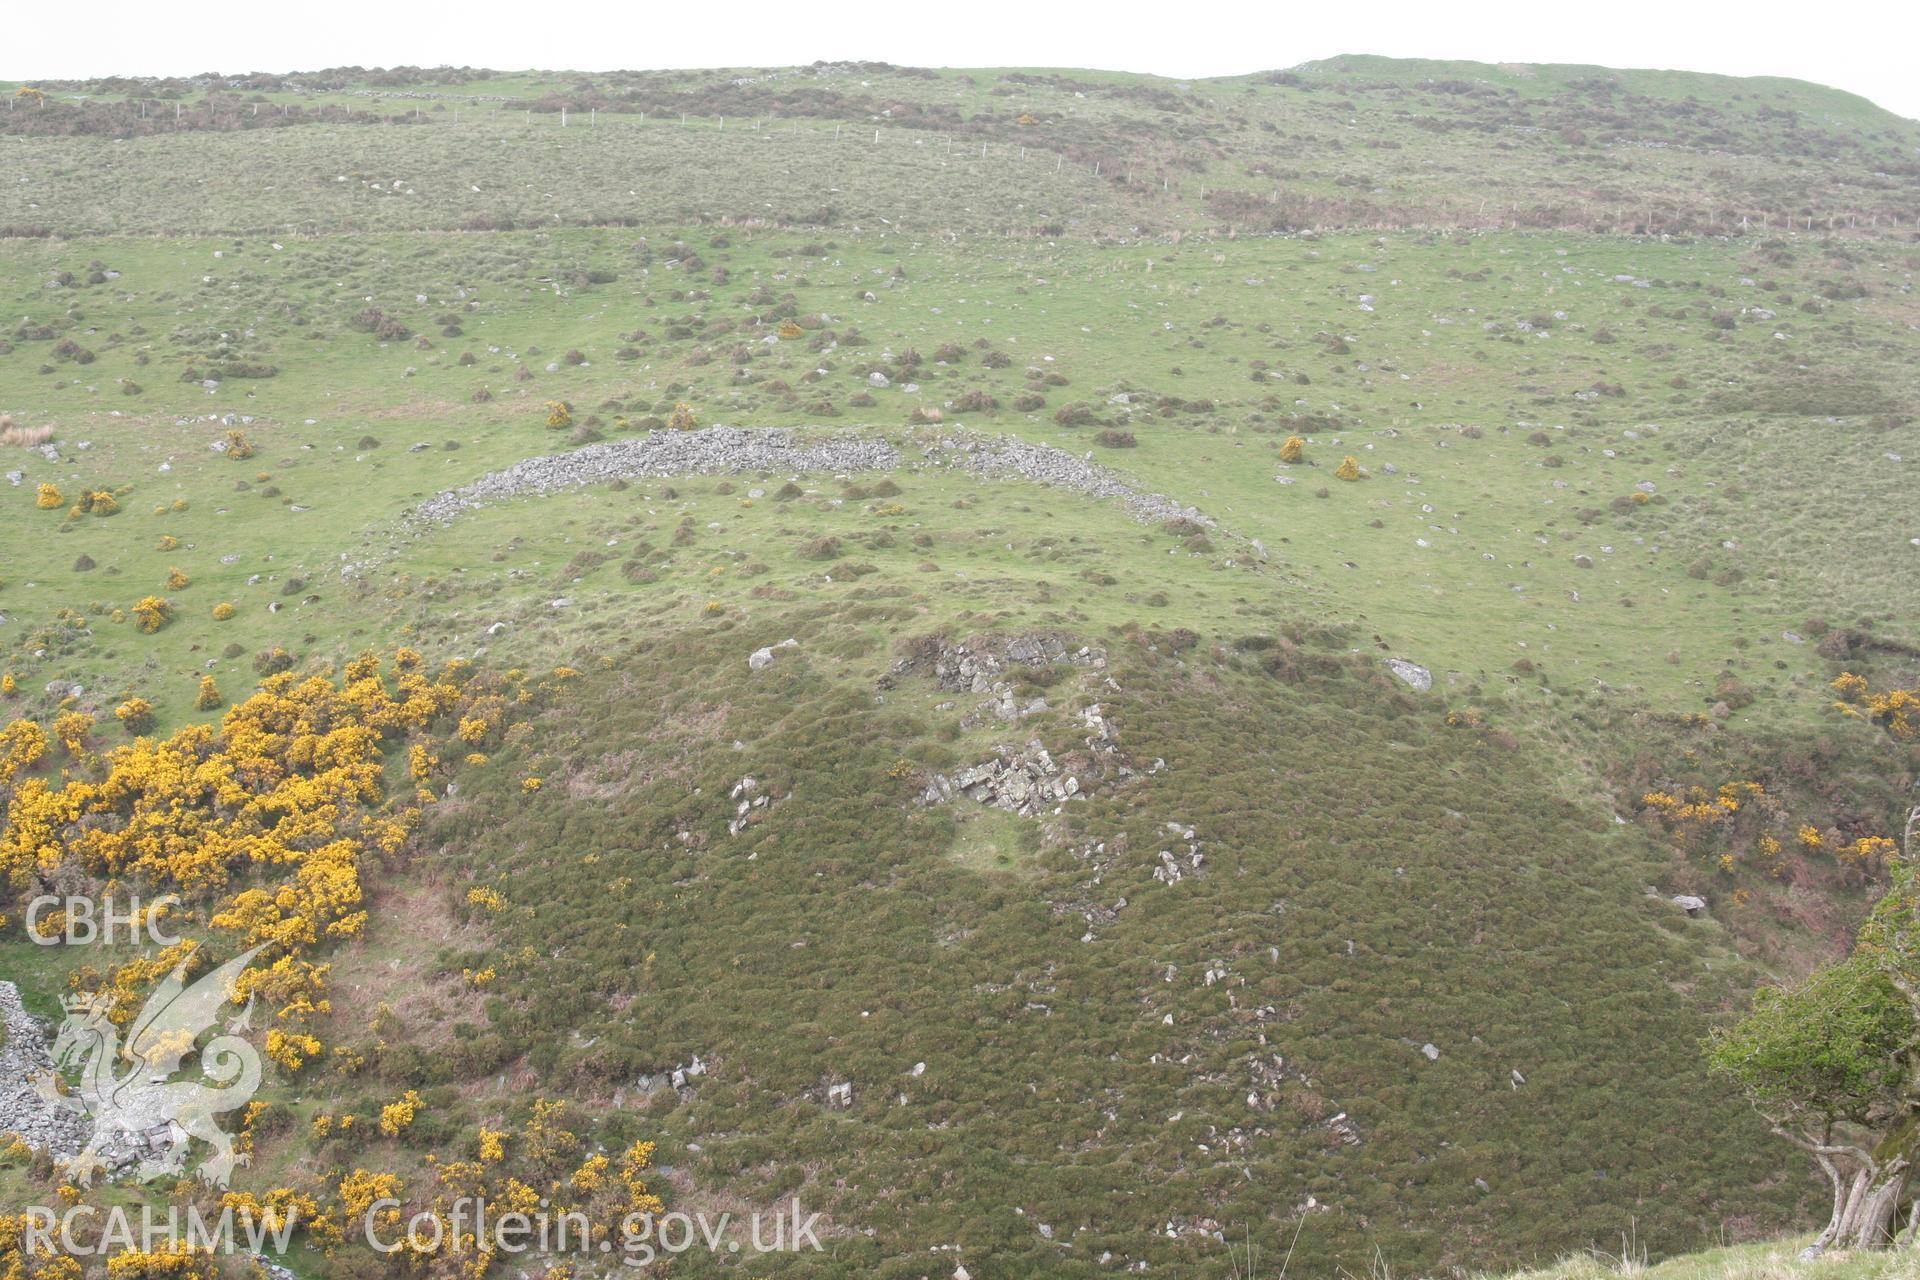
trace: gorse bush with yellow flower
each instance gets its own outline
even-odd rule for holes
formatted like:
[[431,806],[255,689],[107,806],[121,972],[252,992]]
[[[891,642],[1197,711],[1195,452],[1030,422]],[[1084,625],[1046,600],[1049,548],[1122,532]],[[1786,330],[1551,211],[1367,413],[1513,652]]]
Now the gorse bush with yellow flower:
[[1856,716],[1863,714],[1900,742],[1910,742],[1920,739],[1920,690],[1893,688],[1874,692],[1864,676],[1844,671],[1830,686],[1839,696],[1835,706],[1845,714]]
[[28,1248],[27,1235],[31,1224],[27,1214],[0,1213],[0,1280],[82,1280],[84,1270],[79,1259],[56,1252],[49,1255],[43,1248]]
[[140,599],[133,607],[133,613],[140,631],[147,634],[157,633],[171,621],[173,616],[173,607],[170,601],[162,597],[149,595]]
[[[148,992],[184,962],[190,979],[212,967],[211,956],[263,948],[235,984],[234,1005],[259,1005],[264,1054],[285,1074],[331,1061],[345,1077],[366,1065],[364,1053],[322,1040],[332,1005],[330,951],[368,926],[367,875],[400,854],[419,812],[411,795],[386,795],[389,758],[400,756],[413,780],[424,783],[442,766],[433,729],[473,718],[502,724],[509,708],[539,699],[456,662],[432,672],[418,653],[402,648],[387,666],[371,653],[352,660],[337,678],[280,671],[219,719],[94,754],[88,747],[92,718],[73,710],[57,717],[52,735],[31,720],[15,720],[0,731],[0,908],[49,892],[107,886],[148,898],[178,893],[186,918],[205,920],[209,936],[151,950],[103,970],[84,963],[68,979],[76,992],[113,999],[111,1018],[124,1027],[139,1014]],[[654,1206],[643,1180],[652,1149],[642,1143],[617,1160],[588,1151],[557,1103],[537,1106],[523,1129],[481,1132],[482,1163],[425,1157],[437,1180],[407,1212],[445,1212],[447,1188],[475,1184],[505,1204],[536,1204],[548,1194],[596,1215],[597,1230],[613,1230],[629,1205]],[[406,1196],[403,1180],[390,1173],[332,1168],[302,1186],[228,1192],[221,1204],[247,1221],[289,1225],[326,1249],[362,1244],[363,1219],[379,1199]],[[356,1133],[429,1149],[447,1141],[446,1121],[426,1126],[427,1101],[407,1088],[360,1126],[353,1114],[317,1116],[302,1131],[319,1145]],[[198,1255],[128,1251],[110,1265],[120,1280],[200,1280]],[[494,1260],[486,1254],[448,1250],[407,1258],[423,1274],[478,1280]],[[383,1048],[401,1029],[384,1005],[372,1023]],[[119,713],[130,730],[152,711],[142,699],[128,698]],[[507,906],[497,893],[475,888],[470,900],[492,912]],[[44,1264],[20,1280],[82,1280]],[[252,1151],[254,1107],[236,1145]],[[493,982],[491,968],[467,978],[471,990]],[[5,1265],[6,1227],[0,1220],[0,1267]]]
[[133,1249],[109,1258],[106,1267],[107,1280],[220,1280],[221,1273],[216,1257],[210,1248],[200,1248],[183,1240],[169,1244],[161,1244],[149,1249]]
[[[0,730],[0,795],[5,821],[0,838],[0,905],[81,884],[112,881],[151,897],[171,891],[204,912],[218,940],[199,950],[235,951],[266,945],[236,986],[239,1002],[255,997],[272,1012],[266,1048],[283,1069],[296,1070],[324,1051],[311,1025],[328,1012],[326,948],[362,932],[367,919],[363,875],[370,861],[398,854],[417,815],[411,803],[386,801],[382,762],[391,744],[422,735],[433,722],[458,711],[466,699],[464,667],[429,675],[418,655],[402,649],[390,674],[371,653],[349,662],[340,680],[279,672],[214,724],[191,725],[164,739],[141,738],[95,757],[86,751],[89,718],[73,713],[55,722],[71,763],[62,777],[48,776],[49,736],[33,721],[15,721]],[[144,989],[197,949],[189,942],[130,961],[108,975],[76,970],[76,986],[92,982],[116,997],[115,1019],[130,1018],[140,1010]],[[115,712],[130,734],[152,729],[152,706],[130,697]],[[219,699],[210,679],[202,683],[202,699]],[[474,685],[482,696],[498,697],[488,681]]]
[[132,697],[121,703],[115,710],[115,717],[121,722],[127,733],[135,735],[144,734],[151,731],[155,723],[155,715],[151,703],[144,698]]
[[402,1201],[410,1219],[416,1212],[436,1220],[442,1229],[422,1228],[404,1256],[414,1269],[444,1280],[478,1280],[496,1261],[485,1241],[473,1236],[472,1214],[456,1215],[455,1204],[482,1202],[498,1213],[544,1214],[580,1224],[586,1238],[580,1243],[597,1249],[603,1241],[615,1244],[632,1215],[657,1215],[666,1207],[649,1186],[655,1144],[634,1140],[609,1151],[596,1151],[580,1131],[565,1101],[536,1099],[517,1129],[478,1128],[460,1156],[425,1158],[432,1182],[412,1196],[391,1176],[370,1188],[373,1176],[357,1171],[339,1184],[341,1211],[355,1222],[381,1197]]
[[1783,878],[1790,868],[1783,855],[1790,846],[1803,855],[1829,854],[1844,867],[1873,871],[1885,865],[1898,850],[1892,839],[1865,834],[1848,840],[1837,832],[1829,833],[1808,822],[1791,820],[1781,799],[1756,780],[1737,780],[1724,783],[1712,791],[1702,786],[1649,791],[1641,797],[1641,807],[1671,836],[1679,853],[1705,856],[1722,872],[1731,873],[1750,860],[1771,877]]
[[[666,1207],[649,1186],[655,1145],[618,1132],[583,1136],[566,1102],[536,1098],[505,1127],[478,1126],[466,1136],[443,1135],[444,1153],[424,1155],[422,1176],[330,1165],[305,1187],[276,1187],[263,1192],[228,1191],[219,1202],[243,1223],[301,1232],[332,1257],[336,1248],[366,1244],[368,1226],[380,1240],[404,1243],[398,1257],[404,1271],[441,1280],[480,1280],[498,1259],[474,1233],[473,1203],[484,1202],[490,1213],[546,1214],[575,1224],[577,1242],[597,1250],[603,1241],[617,1244],[634,1215],[658,1215]],[[379,1130],[386,1139],[406,1144],[425,1105],[416,1091],[383,1108]],[[363,1141],[357,1116],[323,1114],[312,1120],[307,1134],[320,1148]],[[409,1234],[408,1222],[418,1222],[421,1228]],[[0,1248],[6,1243],[0,1222]]]
[[396,1101],[383,1107],[378,1126],[381,1134],[391,1137],[398,1136],[411,1127],[424,1104],[419,1092],[408,1090]]

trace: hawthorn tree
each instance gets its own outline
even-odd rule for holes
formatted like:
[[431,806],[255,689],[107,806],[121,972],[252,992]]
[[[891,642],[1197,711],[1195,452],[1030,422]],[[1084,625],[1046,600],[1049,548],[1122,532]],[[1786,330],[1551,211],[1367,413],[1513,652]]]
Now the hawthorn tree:
[[1809,1154],[1829,1180],[1834,1201],[1829,1221],[1802,1256],[1811,1258],[1829,1248],[1911,1247],[1920,1224],[1920,1205],[1901,1223],[1900,1210],[1913,1198],[1915,1164],[1920,1158],[1920,876],[1913,860],[1920,808],[1914,808],[1906,824],[1906,856],[1894,863],[1894,883],[1862,926],[1854,953],[1794,986],[1762,988],[1744,1019],[1711,1035],[1706,1051],[1711,1067],[1736,1081],[1776,1134]]

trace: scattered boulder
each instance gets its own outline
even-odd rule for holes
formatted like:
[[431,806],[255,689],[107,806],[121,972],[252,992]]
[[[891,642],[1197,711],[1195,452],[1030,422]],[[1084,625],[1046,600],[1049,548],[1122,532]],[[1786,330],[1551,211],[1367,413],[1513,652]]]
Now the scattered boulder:
[[746,775],[730,791],[729,798],[734,804],[734,812],[728,823],[729,835],[736,836],[763,817],[776,803],[776,799],[764,791],[760,782],[751,775]]
[[1386,663],[1393,674],[1417,692],[1429,692],[1432,686],[1432,674],[1428,669],[1418,664],[1399,658],[1389,658]]
[[791,637],[775,645],[759,648],[749,655],[748,662],[750,669],[756,671],[762,670],[773,663],[777,650],[797,647],[797,640]]
[[688,1063],[671,1067],[656,1073],[644,1074],[637,1079],[636,1086],[642,1094],[649,1094],[668,1089],[683,1091],[691,1088],[693,1082],[705,1075],[710,1065],[696,1053]]

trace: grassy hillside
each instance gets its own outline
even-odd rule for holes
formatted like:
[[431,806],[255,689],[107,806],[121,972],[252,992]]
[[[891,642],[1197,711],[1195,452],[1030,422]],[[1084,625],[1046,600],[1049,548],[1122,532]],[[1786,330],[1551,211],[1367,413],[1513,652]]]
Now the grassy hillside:
[[1772,1280],[1777,1277],[1817,1277],[1821,1280],[1877,1280],[1910,1274],[1911,1260],[1892,1253],[1833,1253],[1807,1264],[1798,1261],[1799,1245],[1789,1241],[1720,1248],[1674,1258],[1649,1266],[1641,1259],[1620,1260],[1619,1255],[1585,1256],[1551,1267],[1523,1273],[1530,1280],[1597,1280],[1601,1277],[1620,1275],[1646,1276],[1653,1280]]
[[[929,71],[870,63],[784,69],[524,75],[414,83],[351,69],[303,75],[57,84],[0,116],[0,136],[29,179],[0,193],[0,226],[194,234],[435,229],[705,221],[903,229],[914,235],[1253,233],[1306,229],[1537,228],[1711,234],[1785,230],[1912,231],[1920,126],[1837,91],[1798,82],[1578,67],[1409,62],[1351,56],[1259,76],[1188,82],[1074,70]],[[118,136],[141,144],[104,150],[85,139]]]
[[[691,73],[364,72],[39,86],[0,117],[11,182],[0,193],[0,546],[0,706],[53,738],[1,783],[11,836],[42,831],[44,795],[126,765],[115,744],[194,731],[269,681],[221,740],[297,772],[330,758],[337,681],[379,738],[354,803],[407,838],[352,837],[367,921],[299,945],[334,1007],[289,1018],[323,1049],[271,1071],[242,1189],[298,1188],[333,1205],[353,1169],[393,1171],[413,1206],[500,1132],[517,1162],[558,1099],[585,1151],[657,1142],[651,1186],[671,1207],[750,1207],[798,1196],[829,1223],[831,1255],[756,1262],[797,1275],[1235,1273],[1228,1239],[1308,1273],[1513,1268],[1633,1237],[1650,1257],[1786,1231],[1824,1211],[1824,1191],[1700,1063],[1700,1037],[1763,980],[1833,955],[1884,869],[1858,842],[1895,835],[1920,752],[1830,686],[1851,671],[1879,690],[1920,686],[1913,202],[1919,126],[1817,86],[1647,72],[1338,59],[1267,76],[1185,84],[1110,73],[843,66]],[[17,910],[40,884],[170,886],[232,809],[178,804],[135,872],[85,861],[118,809],[9,846],[0,967],[41,1011],[69,987],[143,989],[132,951],[33,946]],[[232,947],[234,894],[287,884],[306,847],[281,859],[233,856],[187,894],[192,933]],[[737,463],[720,425],[806,446],[863,444],[861,470]],[[367,1258],[308,1237],[295,1252],[302,1274],[353,1274]],[[50,1168],[0,1155],[8,1203],[54,1193]],[[613,460],[589,482],[511,493],[502,477],[562,472]],[[718,462],[669,475],[645,462],[668,437]],[[420,1116],[388,1134],[376,1121],[412,1089]],[[1036,446],[1017,468],[985,466],[994,441]],[[393,707],[354,657],[380,652]],[[486,494],[443,520],[436,494]]]

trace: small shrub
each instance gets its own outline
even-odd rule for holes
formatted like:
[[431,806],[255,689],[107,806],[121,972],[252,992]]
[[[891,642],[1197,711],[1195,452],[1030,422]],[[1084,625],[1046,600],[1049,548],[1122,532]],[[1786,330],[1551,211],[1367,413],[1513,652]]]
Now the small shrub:
[[412,335],[410,330],[395,318],[388,315],[378,308],[368,307],[357,313],[349,322],[352,327],[363,332],[371,333],[379,340],[388,342],[404,340]]
[[804,559],[822,561],[835,559],[842,554],[842,544],[836,536],[822,536],[802,544],[797,553]]
[[115,711],[115,715],[129,735],[136,736],[150,732],[154,726],[155,720],[153,709],[150,702],[142,698],[133,697],[120,704]]
[[213,620],[222,622],[230,620],[236,615],[235,606],[229,602],[221,601],[214,606],[211,612]]
[[172,620],[173,612],[171,603],[163,597],[149,595],[142,598],[132,608],[140,631],[147,634],[156,633]]
[[289,670],[295,664],[292,655],[283,647],[276,646],[256,654],[252,664],[255,673],[263,678]]

